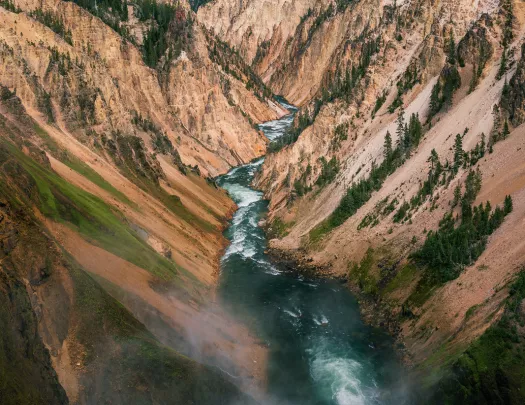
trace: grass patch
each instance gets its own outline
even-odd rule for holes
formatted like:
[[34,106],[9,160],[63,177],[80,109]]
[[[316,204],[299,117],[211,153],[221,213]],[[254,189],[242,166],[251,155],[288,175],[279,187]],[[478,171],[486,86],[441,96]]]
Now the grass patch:
[[430,298],[432,294],[439,286],[432,281],[425,277],[420,280],[415,289],[409,297],[408,302],[412,305],[416,307],[420,307]]
[[382,292],[383,296],[384,295],[391,293],[401,288],[405,288],[414,282],[418,274],[418,270],[416,266],[412,263],[407,263],[399,270],[395,276],[387,285]]
[[473,305],[466,311],[465,316],[465,320],[467,320],[475,313],[479,306],[480,305]]
[[120,212],[112,210],[112,208],[99,198],[81,189],[70,184],[52,171],[43,167],[33,160],[25,155],[12,144],[4,141],[0,145],[4,146],[10,156],[15,158],[34,182],[38,191],[37,200],[39,207],[44,215],[58,222],[66,223],[83,236],[88,241],[142,268],[163,279],[172,279],[182,271],[196,281],[194,276],[179,266],[160,255],[142,240],[124,223]]
[[271,222],[270,228],[269,226],[267,233],[269,239],[279,238],[279,239],[283,238],[289,234],[291,228],[295,223],[294,221],[290,222],[284,222],[281,218],[277,217]]
[[72,156],[60,148],[58,144],[53,140],[45,130],[35,123],[34,128],[35,132],[42,138],[46,147],[51,153],[56,158],[70,168],[86,178],[99,187],[112,195],[120,201],[132,207],[139,208],[121,192],[114,187],[88,165],[80,160],[76,156]]
[[362,292],[366,294],[373,295],[377,295],[378,291],[377,280],[374,275],[370,274],[372,269],[375,262],[374,257],[374,250],[370,247],[363,258],[359,264],[355,263],[350,263],[349,268],[349,278],[356,281],[358,285]]
[[505,306],[505,311],[501,319],[493,325],[462,354],[452,365],[449,375],[440,382],[431,402],[437,404],[448,403],[477,404],[481,405],[496,404],[525,404],[525,338],[523,330],[525,323],[525,315],[522,309],[522,304],[525,297],[525,270],[522,270],[510,289],[510,293]]

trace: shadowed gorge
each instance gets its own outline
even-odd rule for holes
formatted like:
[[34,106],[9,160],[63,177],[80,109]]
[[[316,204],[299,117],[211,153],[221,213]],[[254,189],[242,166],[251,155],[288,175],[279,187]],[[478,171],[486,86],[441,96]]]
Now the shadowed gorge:
[[525,3],[518,0],[191,0],[0,0],[0,404],[211,404],[238,405],[525,404],[525,154]]

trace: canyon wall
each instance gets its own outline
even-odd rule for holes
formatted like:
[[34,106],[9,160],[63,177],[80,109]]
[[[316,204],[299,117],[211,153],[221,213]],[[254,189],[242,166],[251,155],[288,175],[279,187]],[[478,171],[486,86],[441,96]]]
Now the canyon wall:
[[[0,368],[8,371],[9,383],[0,395],[13,403],[97,403],[102,401],[158,403],[174,397],[197,403],[253,402],[241,389],[255,395],[264,383],[265,349],[213,302],[220,255],[227,242],[221,233],[236,206],[211,178],[264,154],[268,142],[255,125],[281,116],[288,112],[270,98],[270,92],[234,50],[198,23],[188,5],[139,2],[120,7],[117,3],[30,1],[0,1],[0,62],[1,246],[1,298],[6,304],[1,324],[6,333],[1,355]],[[243,377],[241,388],[222,369]],[[137,371],[133,376],[126,372],[131,368]]]
[[[522,226],[525,219],[523,155],[522,97],[519,83],[522,71],[523,9],[521,2],[501,1],[470,2],[454,0],[437,3],[422,1],[390,2],[386,1],[320,2],[304,15],[283,48],[265,50],[264,55],[280,54],[265,65],[264,57],[251,59],[249,42],[266,47],[269,36],[234,36],[248,19],[246,11],[217,30],[217,34],[238,47],[255,69],[262,66],[261,76],[273,91],[302,107],[288,139],[274,146],[255,182],[270,201],[270,217],[266,226],[274,251],[346,281],[362,300],[365,318],[390,329],[397,336],[408,364],[432,386],[452,369],[461,375],[449,386],[457,388],[460,381],[471,403],[492,403],[523,372],[516,363],[509,360],[509,370],[494,393],[471,391],[476,377],[491,385],[492,371],[481,371],[488,355],[485,348],[502,325],[509,325],[509,310],[525,259]],[[452,260],[451,238],[476,223],[480,205],[487,212],[499,206],[491,215],[498,227],[479,237],[478,242],[465,242],[463,252]],[[219,0],[211,2],[197,14],[205,23],[208,15],[222,15],[234,2]],[[503,358],[512,358],[524,340],[519,332],[516,345]],[[519,403],[520,394],[513,385],[507,401]],[[250,15],[267,13],[263,5],[250,9]],[[441,257],[432,243],[445,243]],[[495,219],[506,206],[508,212],[502,221]],[[439,389],[437,395],[460,395]]]

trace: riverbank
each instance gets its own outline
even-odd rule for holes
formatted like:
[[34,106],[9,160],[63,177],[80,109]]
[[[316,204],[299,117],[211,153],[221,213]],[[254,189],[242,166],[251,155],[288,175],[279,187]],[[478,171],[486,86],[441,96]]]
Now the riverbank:
[[[392,348],[393,342],[387,334],[362,322],[357,301],[341,281],[306,274],[307,266],[300,263],[275,258],[268,254],[266,235],[260,224],[266,216],[268,205],[261,192],[251,188],[252,180],[263,161],[262,159],[234,169],[217,180],[218,185],[227,191],[238,207],[225,234],[230,243],[222,257],[218,299],[221,306],[259,338],[268,349],[268,360],[266,372],[267,392],[264,404],[343,405],[357,403],[401,404],[408,400],[405,393],[399,390],[399,380],[403,380],[404,372]],[[275,139],[286,131],[292,120],[290,116],[280,120],[261,125],[269,139]]]
[[273,247],[269,247],[266,252],[273,261],[281,263],[284,268],[292,274],[296,273],[309,278],[334,280],[347,288],[354,296],[359,304],[360,313],[364,322],[368,325],[382,329],[395,339],[395,349],[398,356],[403,363],[409,367],[414,365],[407,350],[403,339],[401,323],[398,313],[393,311],[391,306],[364,293],[362,289],[351,281],[349,276],[335,272],[331,266],[322,266],[314,264],[313,260],[306,251],[285,251]]

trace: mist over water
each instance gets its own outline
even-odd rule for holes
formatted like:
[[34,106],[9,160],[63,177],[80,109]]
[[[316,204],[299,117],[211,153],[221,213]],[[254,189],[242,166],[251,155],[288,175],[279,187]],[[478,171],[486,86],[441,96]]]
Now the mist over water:
[[[250,187],[253,177],[264,160],[260,159],[247,165],[236,168],[218,179],[218,184],[229,192],[239,208],[225,234],[231,242],[222,259],[219,295],[222,305],[243,321],[269,348],[268,381],[268,399],[266,404],[315,405],[405,404],[403,370],[396,360],[391,347],[392,342],[383,332],[365,325],[361,320],[357,303],[346,287],[333,280],[311,280],[287,270],[278,263],[272,262],[265,252],[267,242],[263,231],[257,224],[267,213],[267,203],[260,192]],[[266,123],[259,126],[272,141],[283,134],[294,120],[291,115],[279,120]]]

